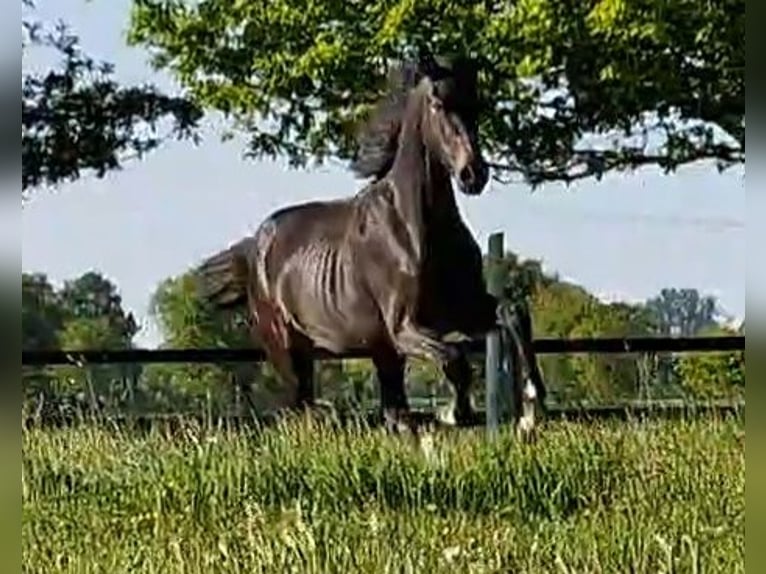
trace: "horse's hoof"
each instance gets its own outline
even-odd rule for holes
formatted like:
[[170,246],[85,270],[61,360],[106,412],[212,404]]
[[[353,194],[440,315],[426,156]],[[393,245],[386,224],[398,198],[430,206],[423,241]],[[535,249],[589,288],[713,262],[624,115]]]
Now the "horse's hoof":
[[537,426],[534,420],[522,418],[516,425],[516,437],[523,442],[529,443],[534,442],[537,436]]
[[438,422],[446,426],[463,427],[473,426],[478,418],[476,412],[472,409],[458,409],[452,406],[441,409],[437,414],[437,418]]
[[461,428],[466,428],[474,426],[478,419],[478,415],[474,412],[463,414],[457,418],[457,426]]
[[455,411],[454,407],[448,406],[449,407],[444,407],[438,410],[436,414],[436,420],[441,424],[447,426],[458,426],[458,418]]

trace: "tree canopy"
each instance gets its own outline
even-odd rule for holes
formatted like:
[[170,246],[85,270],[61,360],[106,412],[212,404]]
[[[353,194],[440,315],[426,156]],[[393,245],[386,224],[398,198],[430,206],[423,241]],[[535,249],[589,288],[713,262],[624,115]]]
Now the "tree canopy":
[[520,177],[533,185],[548,181],[565,181],[653,163],[667,170],[701,159],[716,159],[722,168],[745,160],[744,0],[676,1],[589,0],[580,2],[533,0],[509,2],[426,0],[264,0],[250,3],[233,0],[134,0],[129,41],[149,49],[156,67],[171,71],[201,107],[221,111],[249,138],[248,153],[254,157],[285,155],[294,166],[331,157],[350,159],[354,153],[354,128],[381,92],[388,63],[426,50],[435,53],[458,52],[476,57],[480,67],[484,143],[493,158],[496,178]]

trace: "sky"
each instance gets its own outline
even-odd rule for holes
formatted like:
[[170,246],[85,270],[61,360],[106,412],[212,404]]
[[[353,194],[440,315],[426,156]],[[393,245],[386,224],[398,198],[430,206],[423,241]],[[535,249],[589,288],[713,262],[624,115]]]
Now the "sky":
[[[147,347],[159,344],[161,336],[148,314],[148,301],[161,280],[185,271],[200,260],[250,232],[275,208],[308,200],[349,196],[363,185],[338,164],[310,170],[292,170],[283,162],[244,160],[242,139],[221,143],[218,132],[209,129],[201,146],[176,141],[102,179],[89,175],[54,192],[41,191],[22,207],[22,270],[46,272],[56,285],[89,270],[98,270],[118,285],[126,307],[134,312],[141,328],[136,342]],[[545,269],[582,285],[604,300],[642,301],[657,294],[664,287],[693,287],[717,297],[727,315],[740,320],[745,314],[746,237],[745,230],[746,207],[743,165],[719,174],[713,165],[694,164],[668,176],[653,168],[578,182],[568,188],[555,183],[533,191],[525,185],[501,185],[493,181],[480,197],[458,196],[460,211],[483,248],[490,232],[504,231],[506,247],[526,258],[541,259]],[[163,87],[173,87],[169,78],[150,69],[146,52],[124,45],[130,0],[59,0],[40,4],[37,15],[48,21],[63,17],[79,35],[86,53],[115,64],[118,78],[127,82],[153,82]],[[47,60],[34,54],[28,65],[39,67]]]

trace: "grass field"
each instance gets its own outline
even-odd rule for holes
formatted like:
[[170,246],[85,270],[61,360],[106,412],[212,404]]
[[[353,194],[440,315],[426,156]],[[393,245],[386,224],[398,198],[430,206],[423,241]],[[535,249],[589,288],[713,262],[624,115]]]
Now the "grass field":
[[516,573],[571,572],[744,572],[744,421],[708,419],[669,422],[577,424],[558,422],[546,428],[535,445],[521,445],[508,435],[488,444],[481,431],[452,431],[435,435],[429,457],[409,442],[364,429],[338,431],[315,422],[297,421],[261,432],[191,428],[173,438],[158,431],[141,435],[93,427],[23,431],[22,504],[23,572],[344,572],[512,572]]

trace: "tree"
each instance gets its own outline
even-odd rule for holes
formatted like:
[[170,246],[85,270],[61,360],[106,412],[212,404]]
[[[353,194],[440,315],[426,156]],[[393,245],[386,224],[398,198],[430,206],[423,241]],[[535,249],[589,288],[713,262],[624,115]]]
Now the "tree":
[[[506,251],[502,261],[503,275],[506,279],[503,288],[503,296],[512,300],[533,297],[541,289],[557,281],[556,276],[550,276],[543,272],[541,261],[532,259],[523,259],[511,251]],[[484,259],[485,272],[488,267],[488,258],[485,254]]]
[[697,289],[689,288],[666,288],[661,290],[659,295],[647,301],[646,305],[652,315],[658,331],[661,335],[694,336],[702,329],[715,325],[715,317],[718,310],[718,305],[714,296],[702,296]]
[[[202,112],[186,98],[165,95],[150,85],[128,87],[119,85],[113,78],[113,66],[98,62],[81,51],[77,37],[62,23],[52,29],[35,20],[29,12],[34,8],[31,0],[22,0],[22,65],[25,51],[32,47],[52,48],[62,56],[59,66],[44,73],[22,71],[22,200],[28,197],[29,191],[42,185],[54,185],[79,178],[83,170],[94,172],[99,177],[118,168],[131,155],[139,157],[154,149],[167,137],[189,138],[193,136]],[[166,135],[161,135],[157,125],[164,119],[172,119],[174,123]]]
[[[716,328],[717,324],[715,318],[718,311],[718,304],[714,296],[701,296],[697,289],[689,288],[663,288],[657,297],[647,300],[646,307],[651,315],[654,331],[664,336],[682,336],[689,337],[694,336],[707,329]],[[678,386],[681,382],[678,376],[679,372],[675,365],[677,359],[672,356],[662,356],[658,358],[657,368],[659,376],[658,387],[666,389]]]
[[[628,398],[635,399],[641,390],[640,386],[642,379],[638,364],[632,356],[602,355],[576,355],[569,358],[574,377],[575,387],[579,387],[578,393],[589,400],[616,401]],[[621,302],[605,304],[592,298],[583,306],[583,312],[578,323],[567,336],[572,337],[631,337],[645,335],[650,332],[650,314],[646,309]]]
[[58,295],[45,274],[41,273],[22,273],[22,348],[26,350],[53,350],[59,348],[58,334],[63,324],[63,316]]
[[[59,333],[63,325],[63,316],[58,295],[45,274],[41,273],[22,273],[22,349],[27,350],[52,350],[60,348]],[[53,374],[52,369],[42,368],[25,368],[23,372],[22,381],[24,400],[49,391]]]
[[[70,331],[81,334],[74,339],[86,341],[90,344],[100,343],[101,348],[129,348],[138,328],[132,313],[125,311],[122,306],[122,300],[115,284],[98,272],[90,271],[73,280],[65,282],[59,294],[61,308]],[[101,333],[96,336],[83,334],[88,330],[83,327],[89,324],[93,325],[96,333]],[[72,324],[81,325],[72,331]]]
[[[89,271],[74,279],[66,281],[58,293],[59,308],[63,318],[63,324],[59,333],[61,347],[67,349],[128,349],[133,347],[133,339],[139,329],[132,314],[124,309],[117,286],[99,272]],[[59,367],[57,375],[60,391],[71,394],[87,392],[91,406],[100,401],[110,407],[124,406],[132,400],[135,389],[133,387],[140,371],[140,365],[86,365],[80,366]]]
[[[130,348],[138,328],[132,315],[123,309],[121,298],[115,285],[99,273],[91,271],[73,280],[66,281],[61,289],[54,288],[43,273],[22,274],[22,343],[25,350],[82,349],[117,349]],[[139,366],[123,365],[95,365],[67,366],[53,368],[25,370],[24,385],[26,398],[37,398],[42,392],[44,403],[82,394],[89,396],[88,404],[95,405],[101,398],[114,405],[123,404],[132,390],[131,385],[138,375]]]
[[[650,311],[642,306],[623,303],[604,303],[580,286],[548,277],[543,284],[534,290],[531,300],[533,324],[535,337],[565,338],[642,336],[651,333],[652,324]],[[630,398],[636,398],[643,376],[638,362],[629,357],[592,354],[588,355],[548,355],[539,357],[541,368],[554,400],[569,401],[612,402]]]
[[481,67],[480,89],[485,116],[482,127],[484,145],[495,159],[496,177],[520,176],[532,185],[553,180],[565,181],[653,163],[667,170],[698,159],[715,158],[722,167],[745,161],[745,128],[745,0],[627,2],[620,0],[557,2],[530,0],[524,2],[356,0],[272,0],[257,2],[154,0],[134,0],[129,41],[151,50],[155,67],[171,71],[200,106],[221,111],[234,120],[233,126],[249,136],[248,154],[257,157],[287,156],[294,166],[335,156],[346,160],[354,155],[354,127],[381,92],[388,63],[418,53],[460,53],[475,56]]

